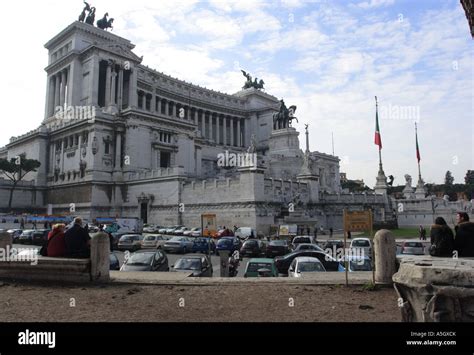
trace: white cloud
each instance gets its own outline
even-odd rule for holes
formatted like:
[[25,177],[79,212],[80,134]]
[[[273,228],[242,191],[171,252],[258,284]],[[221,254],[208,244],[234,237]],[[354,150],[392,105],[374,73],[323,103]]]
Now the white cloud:
[[357,4],[357,6],[364,9],[368,9],[375,8],[379,7],[392,5],[395,1],[396,0],[370,0],[370,2],[366,1],[362,2]]

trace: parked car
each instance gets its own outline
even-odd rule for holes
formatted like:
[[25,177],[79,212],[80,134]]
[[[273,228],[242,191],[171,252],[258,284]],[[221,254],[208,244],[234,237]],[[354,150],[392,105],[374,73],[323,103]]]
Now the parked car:
[[144,233],[159,233],[159,230],[162,228],[159,226],[151,224],[146,224],[148,225],[144,225],[143,232]]
[[143,238],[143,236],[139,234],[126,234],[121,236],[118,242],[117,249],[119,250],[123,250],[136,251],[140,249]]
[[256,232],[253,228],[249,227],[240,227],[234,232],[234,236],[239,238],[239,239],[243,240],[247,239],[251,237],[252,234],[255,239],[257,237],[257,233]]
[[345,249],[345,245],[343,240],[327,240],[323,248],[324,250],[329,249],[331,249],[334,254],[334,247],[337,251],[337,249]]
[[288,241],[284,240],[273,240],[268,243],[266,247],[266,257],[272,258],[276,256],[280,256],[285,255],[290,252]]
[[296,257],[292,262],[288,270],[288,276],[297,278],[302,276],[302,273],[319,272],[325,272],[326,270],[321,262],[318,258],[312,257]]
[[179,236],[181,236],[185,234],[183,233],[189,230],[187,227],[180,227],[173,231],[173,234]]
[[145,236],[144,235],[141,245],[142,248],[150,248],[161,249],[167,240],[166,238],[159,234],[150,234]]
[[192,237],[192,235],[191,234],[199,229],[198,227],[194,227],[194,228],[189,229],[183,232],[183,236]]
[[351,241],[350,248],[351,249],[358,253],[357,254],[365,256],[372,257],[372,243],[370,239],[368,238],[355,238]]
[[165,252],[174,253],[181,253],[186,254],[186,253],[191,251],[193,247],[193,240],[187,237],[181,236],[176,236],[165,242],[162,248]]
[[22,229],[9,229],[11,230],[7,230],[7,234],[8,233],[11,235],[13,243],[18,243],[20,235],[24,232],[23,231]]
[[225,229],[221,229],[217,231],[216,238],[220,238],[225,237],[234,236],[234,232],[231,230],[227,228]]
[[424,247],[423,243],[414,241],[404,241],[401,248],[401,254],[416,255],[424,255],[425,253]]
[[49,229],[38,229],[33,232],[31,236],[31,244],[35,245],[42,246],[46,243],[48,239],[48,235],[51,230]]
[[267,258],[251,258],[247,263],[244,275],[244,277],[257,277],[260,275],[264,275],[270,277],[278,277],[278,272],[277,268],[273,259]]
[[299,244],[305,243],[306,244],[315,244],[315,241],[313,236],[295,236],[292,241],[291,246],[292,249],[295,250]]
[[166,255],[163,251],[159,250],[142,250],[133,253],[125,260],[120,270],[121,271],[169,271],[168,260]]
[[172,227],[162,227],[158,229],[158,233],[161,234],[166,234],[166,231],[170,228]]
[[294,250],[294,251],[307,250],[314,250],[324,252],[324,251],[320,246],[316,244],[304,243],[301,243],[297,244],[295,249]]
[[116,254],[112,252],[109,255],[110,266],[110,270],[120,270],[120,263],[118,258]]
[[178,229],[184,226],[179,225],[176,225],[167,229],[166,230],[165,234],[172,235],[174,235],[174,232]]
[[193,237],[201,237],[202,235],[202,229],[200,228],[195,228],[195,230],[193,231],[191,231],[190,236]]
[[192,249],[192,253],[198,253],[200,252],[205,253],[209,253],[209,248],[211,253],[215,253],[216,247],[216,246],[213,240],[209,238],[202,237],[198,237],[194,239]]
[[210,257],[206,255],[198,254],[189,254],[176,261],[176,262],[172,267],[172,271],[188,272],[192,272],[192,276],[197,277],[213,277],[213,269]]
[[293,260],[297,257],[305,256],[318,258],[321,262],[326,270],[327,271],[345,271],[344,266],[332,256],[323,252],[310,250],[302,250],[300,251],[294,251],[286,255],[282,256],[275,257],[275,263],[278,269],[279,273],[284,275],[288,274],[288,270]]
[[37,245],[42,246],[47,241],[47,237],[50,230],[48,229],[38,229],[36,230],[24,230],[18,239],[18,243],[23,244]]
[[242,244],[240,240],[238,238],[234,237],[224,237],[218,240],[216,247],[216,255],[219,255],[219,252],[227,250],[231,254],[235,251],[240,249]]
[[240,250],[240,255],[243,256],[257,257],[266,255],[266,246],[262,241],[255,239],[250,239],[246,241],[245,241],[242,246]]
[[348,262],[348,271],[352,272],[357,271],[372,271],[372,259],[368,256],[359,256],[349,255],[347,256],[346,257],[346,262]]
[[28,230],[23,230],[23,231],[19,237],[18,239],[18,243],[23,244],[32,244],[32,236],[35,231],[36,230],[30,230],[26,229]]
[[92,224],[87,224],[89,234],[90,233],[95,233],[99,232],[99,228],[96,225]]

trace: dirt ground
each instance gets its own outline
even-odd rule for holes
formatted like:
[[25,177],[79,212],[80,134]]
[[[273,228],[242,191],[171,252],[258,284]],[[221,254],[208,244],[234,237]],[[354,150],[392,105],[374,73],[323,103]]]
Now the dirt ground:
[[399,322],[401,318],[395,291],[390,288],[368,291],[359,286],[346,287],[342,286],[249,285],[235,286],[192,286],[122,285],[92,286],[44,286],[32,284],[15,284],[0,281],[0,322],[175,322],[185,321],[198,322],[297,322],[365,322],[369,321],[390,322]]

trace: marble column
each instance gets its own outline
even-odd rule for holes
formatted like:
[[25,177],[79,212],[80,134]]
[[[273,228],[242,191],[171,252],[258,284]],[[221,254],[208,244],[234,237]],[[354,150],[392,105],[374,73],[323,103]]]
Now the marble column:
[[66,80],[65,76],[65,72],[63,69],[60,74],[60,83],[61,81],[60,88],[59,106],[64,106],[65,101],[65,84]]
[[115,154],[115,168],[116,170],[120,170],[121,166],[121,149],[122,139],[120,131],[119,133],[118,131],[116,135]]
[[54,102],[55,104],[55,76],[53,75],[54,76],[50,76],[49,80],[48,99],[48,104],[47,115],[46,119],[54,115],[55,111]]
[[118,75],[118,96],[117,103],[120,110],[122,110],[123,104],[123,69],[120,69]]
[[110,101],[110,105],[114,106],[117,104],[116,89],[116,82],[117,74],[115,70],[115,68],[113,68],[111,74],[111,82]]
[[235,146],[234,133],[234,121],[233,117],[230,117],[230,144],[231,146]]
[[131,68],[129,84],[129,93],[128,91],[129,99],[129,107],[132,108],[137,108],[138,105],[137,101],[138,97],[137,90],[137,69],[135,68]]
[[223,119],[223,144],[224,146],[227,145],[227,116],[224,116]]
[[60,106],[60,94],[61,82],[61,78],[60,73],[57,73],[55,76],[55,90],[54,97],[55,95],[54,105],[55,110],[56,108],[56,107]]
[[153,113],[155,113],[156,109],[156,97],[153,92],[152,95],[150,105],[150,111]]
[[106,79],[105,98],[105,107],[107,107],[111,105],[110,99],[111,95],[111,70],[112,72],[111,65],[108,63],[107,62]]
[[202,137],[206,138],[206,125],[205,120],[206,116],[204,112],[201,112],[201,119],[202,133]]
[[213,135],[213,115],[211,112],[209,115],[209,138],[211,141],[214,140]]
[[241,131],[240,118],[238,118],[237,121],[237,146],[240,147],[241,147]]
[[216,118],[216,143],[219,144],[220,144],[221,139],[220,138],[220,115],[217,115]]

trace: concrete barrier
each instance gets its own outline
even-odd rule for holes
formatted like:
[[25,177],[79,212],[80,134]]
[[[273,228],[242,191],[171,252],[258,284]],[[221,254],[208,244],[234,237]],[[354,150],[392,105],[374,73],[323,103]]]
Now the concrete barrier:
[[11,248],[12,244],[12,238],[10,234],[4,231],[0,232],[0,249],[5,250],[9,247]]
[[35,253],[21,257],[15,256],[16,250],[12,254],[11,244],[6,236],[0,233],[0,248],[4,245],[4,251],[9,251],[8,255],[4,259],[0,259],[0,279],[14,280],[33,281],[72,282],[108,282],[110,279],[110,263],[109,259],[110,247],[108,235],[101,232],[93,235],[91,241],[91,258],[85,259],[80,259],[49,257],[43,257]]
[[392,284],[392,277],[396,271],[396,242],[391,231],[382,229],[376,232],[374,239],[375,277],[375,284],[390,285]]

